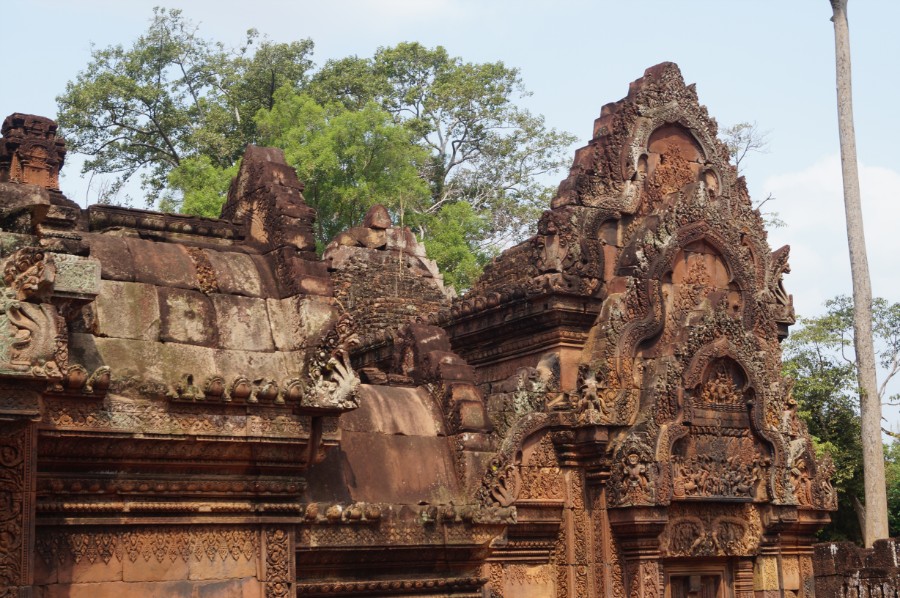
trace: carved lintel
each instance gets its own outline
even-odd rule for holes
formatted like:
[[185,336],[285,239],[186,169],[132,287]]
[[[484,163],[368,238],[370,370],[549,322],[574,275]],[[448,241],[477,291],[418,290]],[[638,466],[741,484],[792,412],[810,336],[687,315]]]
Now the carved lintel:
[[609,509],[609,520],[612,531],[619,539],[619,543],[627,555],[633,553],[643,553],[649,550],[658,554],[659,548],[658,537],[665,527],[668,520],[667,509],[658,507],[630,507],[630,508]]
[[38,421],[41,417],[41,412],[40,395],[36,392],[20,386],[8,386],[4,385],[0,387],[0,421],[6,420],[7,421],[23,420]]

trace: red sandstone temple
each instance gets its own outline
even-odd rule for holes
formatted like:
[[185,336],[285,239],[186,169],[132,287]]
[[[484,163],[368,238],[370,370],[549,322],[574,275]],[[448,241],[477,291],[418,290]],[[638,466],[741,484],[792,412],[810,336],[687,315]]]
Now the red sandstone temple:
[[421,243],[379,206],[316,257],[312,232],[315,215],[280,150],[249,147],[219,220],[97,205],[82,210],[57,189],[66,147],[49,119],[15,113],[4,121],[0,143],[0,386],[0,596],[44,598],[79,597],[275,598],[293,596],[508,598],[808,598],[815,595],[811,542],[835,505],[829,463],[817,459],[781,371],[780,343],[794,319],[791,298],[782,287],[789,249],[770,250],[761,220],[710,119],[674,63],[649,68],[621,101],[606,105],[533,237],[496,258],[466,296],[451,300]]

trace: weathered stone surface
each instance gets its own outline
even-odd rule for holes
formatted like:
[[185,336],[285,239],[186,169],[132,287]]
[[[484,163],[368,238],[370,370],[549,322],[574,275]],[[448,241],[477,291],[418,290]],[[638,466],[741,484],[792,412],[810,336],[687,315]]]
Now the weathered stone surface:
[[342,417],[342,428],[347,431],[358,432],[375,432],[383,434],[397,434],[409,436],[445,436],[446,432],[440,408],[428,392],[421,388],[396,388],[363,384],[359,390],[361,407]]
[[58,297],[71,299],[81,302],[91,301],[98,295],[101,278],[101,271],[100,262],[95,258],[57,253],[49,253],[48,258],[55,270],[54,293]]
[[4,182],[0,182],[0,197],[2,201],[0,205],[0,226],[5,230],[28,234],[32,233],[36,225],[43,221],[51,207],[50,194],[45,188],[37,185],[30,185]]
[[101,588],[95,583],[81,583],[52,585],[41,589],[40,598],[98,598],[98,593],[102,592],[99,596],[106,596],[120,598],[192,598],[194,587],[190,582],[183,581],[167,582],[116,582],[104,583]]
[[273,340],[266,307],[266,300],[262,299],[220,294],[215,294],[210,296],[212,300],[216,316],[216,323],[215,327],[219,332],[219,346],[225,349],[232,349],[248,351],[273,351],[275,347]]
[[289,246],[301,251],[314,251],[315,243],[312,228],[315,218],[315,212],[305,204],[302,196],[303,184],[298,181],[295,171],[285,163],[282,150],[248,146],[241,163],[241,168],[229,191],[228,199],[222,210],[222,218],[243,220],[246,226],[248,240],[259,248],[271,249]]
[[423,500],[433,503],[446,503],[456,495],[457,489],[453,462],[446,439],[422,436],[393,436],[376,433],[364,433],[343,431],[341,441],[342,449],[347,455],[345,475],[353,501],[384,501],[400,504],[416,504]]
[[393,223],[387,209],[382,205],[378,204],[371,207],[366,214],[363,221],[363,227],[373,229],[390,229]]
[[66,153],[65,141],[56,134],[58,127],[56,122],[44,117],[18,113],[7,116],[0,128],[0,182],[12,182],[38,186],[52,190],[59,190],[59,172],[63,164]]
[[401,228],[395,227],[386,229],[386,248],[391,249],[414,256],[424,258],[426,257],[426,252],[424,244],[418,242],[414,234],[406,227]]
[[96,234],[88,236],[91,255],[101,263],[101,278],[105,279],[131,282],[135,281],[135,267],[130,248],[125,239],[107,235]]
[[139,239],[127,238],[125,240],[134,261],[135,281],[156,285],[162,287],[172,287],[184,289],[199,290],[200,288],[194,265],[185,247],[181,245],[149,241]]
[[297,365],[303,362],[293,353],[228,350],[216,350],[214,353],[215,371],[227,377],[243,376],[252,381],[258,379],[273,379],[280,382],[293,377],[298,377],[301,373]]
[[295,296],[284,299],[267,299],[268,316],[275,345],[279,351],[295,351],[314,344],[336,319],[336,310],[329,302],[315,297]]
[[254,297],[260,297],[265,296],[263,286],[257,266],[249,255],[236,252],[231,252],[204,250],[204,253],[214,270],[218,288],[221,293]]
[[352,238],[356,245],[373,249],[380,249],[384,247],[386,243],[386,235],[384,229],[360,227],[352,227],[345,232]]
[[131,382],[150,382],[156,385],[157,390],[180,381],[183,376],[190,375],[199,381],[216,371],[212,349],[177,343],[162,343],[127,339],[105,338],[96,337],[90,348],[99,361],[91,363],[92,359],[85,359],[86,365],[90,369],[104,365],[115,367],[116,379],[127,380]]
[[[229,591],[237,596],[241,596],[243,583],[240,578],[247,578],[254,577],[257,573],[258,564],[255,560],[242,558],[234,559],[229,556],[223,559],[219,558],[211,560],[207,559],[198,560],[194,558],[187,562],[189,569],[188,579],[195,580],[229,580],[221,581],[214,585],[200,586],[206,588],[206,595],[210,596],[229,595]],[[224,594],[212,593],[214,588],[225,593]]]
[[210,298],[197,291],[166,287],[158,287],[161,324],[160,329],[160,339],[165,342],[185,343],[210,347],[218,346],[218,334],[216,313]]
[[148,284],[103,280],[100,285],[100,292],[95,304],[95,323],[94,332],[97,336],[154,341],[159,340],[160,326],[160,314],[157,288]]

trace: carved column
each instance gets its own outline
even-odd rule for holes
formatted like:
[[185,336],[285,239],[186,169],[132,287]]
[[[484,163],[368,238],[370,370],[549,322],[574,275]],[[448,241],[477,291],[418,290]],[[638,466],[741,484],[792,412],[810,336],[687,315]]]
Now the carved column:
[[[35,497],[35,424],[25,418],[0,419],[0,598],[15,597],[30,597],[33,572]],[[0,414],[0,418],[9,416]]]
[[296,596],[294,584],[295,574],[294,568],[295,554],[292,530],[283,528],[269,528],[264,531],[265,582],[265,598],[292,598]]
[[609,519],[612,530],[622,550],[624,558],[623,568],[627,595],[630,598],[660,598],[664,596],[663,571],[661,564],[659,536],[665,527],[667,516],[665,509],[654,507],[631,507],[609,510]]
[[734,592],[735,598],[755,598],[754,590],[753,586],[754,582],[754,570],[752,558],[741,558],[735,563],[734,570]]

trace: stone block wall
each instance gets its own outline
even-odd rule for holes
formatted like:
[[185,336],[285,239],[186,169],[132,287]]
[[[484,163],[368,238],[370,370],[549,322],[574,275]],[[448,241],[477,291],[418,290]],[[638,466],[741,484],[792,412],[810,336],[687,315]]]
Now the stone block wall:
[[900,596],[900,539],[896,538],[876,541],[872,549],[864,549],[850,542],[820,544],[815,547],[814,567],[816,586],[816,595],[825,598],[895,598]]
[[394,227],[384,206],[376,205],[368,213],[362,226],[352,228],[336,237],[324,252],[323,261],[328,264],[336,300],[342,308],[352,314],[360,332],[364,334],[395,329],[405,322],[426,317],[449,305],[450,296],[443,286],[443,279],[434,262],[427,258],[424,248],[407,227]]

